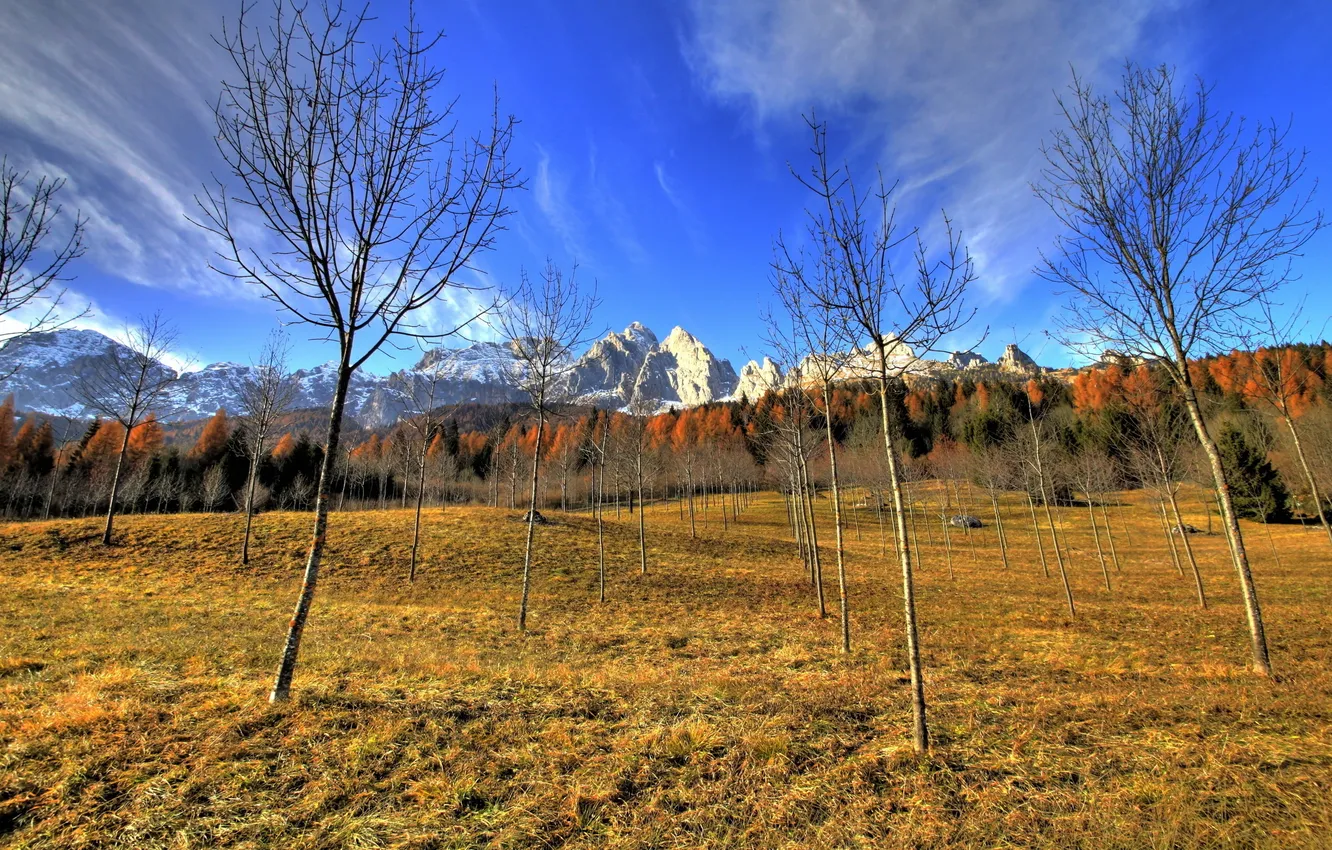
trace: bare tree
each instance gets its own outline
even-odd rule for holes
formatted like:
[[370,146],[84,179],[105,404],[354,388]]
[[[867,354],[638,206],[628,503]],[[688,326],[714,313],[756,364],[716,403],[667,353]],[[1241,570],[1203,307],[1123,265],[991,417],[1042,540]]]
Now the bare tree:
[[134,430],[151,413],[155,412],[178,377],[177,373],[161,363],[175,344],[177,332],[156,313],[125,329],[124,344],[113,346],[93,364],[88,374],[77,387],[77,393],[88,408],[121,424],[124,432],[109,490],[109,501],[102,541],[104,545],[111,545],[114,516],[128,448]]
[[275,702],[287,699],[324,549],[330,497],[345,404],[352,374],[393,338],[440,339],[460,330],[474,317],[462,316],[454,328],[424,328],[418,313],[445,294],[466,287],[461,278],[479,252],[491,248],[509,212],[505,197],[521,183],[507,161],[515,120],[501,117],[497,98],[487,130],[470,139],[459,135],[453,100],[437,100],[444,73],[430,61],[441,36],[424,37],[410,12],[406,26],[388,47],[367,47],[362,34],[369,9],[350,14],[343,6],[276,0],[271,21],[254,21],[250,3],[243,4],[236,26],[225,28],[219,42],[235,69],[215,108],[218,148],[230,172],[231,184],[205,188],[199,223],[220,238],[224,248],[216,267],[221,273],[255,284],[299,322],[310,325],[338,343],[338,366],[316,495],[314,529],[302,585],[270,699]]
[[574,351],[587,343],[594,310],[598,304],[594,288],[591,293],[580,292],[574,267],[567,278],[552,261],[548,261],[535,286],[524,271],[518,289],[499,314],[499,323],[508,337],[520,371],[516,378],[517,385],[527,394],[537,418],[537,426],[531,476],[521,599],[518,623],[520,630],[526,629],[542,444],[546,422],[553,404],[559,402],[567,391],[567,378],[575,363]]
[[1221,456],[1204,417],[1189,368],[1189,359],[1224,349],[1253,331],[1251,308],[1292,277],[1291,262],[1322,224],[1321,214],[1311,210],[1311,191],[1304,188],[1305,154],[1288,149],[1285,132],[1273,123],[1249,130],[1243,122],[1211,111],[1208,88],[1199,80],[1191,91],[1177,87],[1171,68],[1147,69],[1128,65],[1112,102],[1075,75],[1070,97],[1058,99],[1066,124],[1042,150],[1048,163],[1035,190],[1066,228],[1053,255],[1043,258],[1041,273],[1073,296],[1060,333],[1072,346],[1098,350],[1109,348],[1159,363],[1176,385],[1209,464],[1221,506],[1223,523],[1244,600],[1255,672],[1270,676],[1271,666],[1260,605]]
[[606,573],[604,519],[605,472],[611,425],[610,417],[604,413],[599,412],[594,414],[592,432],[584,448],[592,474],[590,489],[593,511],[597,525],[599,602],[604,603],[606,599]]
[[1240,377],[1244,382],[1243,393],[1246,398],[1263,402],[1279,416],[1287,427],[1301,471],[1309,488],[1311,499],[1328,540],[1332,544],[1332,526],[1323,505],[1323,497],[1309,461],[1296,420],[1304,411],[1318,379],[1294,348],[1298,318],[1303,312],[1303,303],[1294,312],[1294,317],[1283,322],[1276,317],[1274,306],[1268,298],[1261,299],[1261,335],[1266,345],[1245,361],[1248,367]]
[[207,469],[202,479],[200,493],[203,506],[206,512],[212,513],[228,494],[228,484],[223,466],[220,462]]
[[246,432],[241,447],[249,463],[244,499],[245,522],[241,558],[242,564],[248,564],[252,524],[256,507],[255,498],[259,469],[272,450],[276,441],[275,425],[291,406],[299,388],[287,365],[289,345],[284,335],[276,331],[267,338],[257,362],[238,390],[239,411]]
[[[818,392],[823,404],[822,416],[829,471],[835,534],[835,554],[838,579],[841,653],[849,653],[851,648],[848,587],[843,534],[842,497],[836,442],[833,429],[833,385],[842,374],[849,359],[847,351],[848,341],[843,314],[829,309],[839,270],[824,254],[810,263],[798,257],[795,263],[776,262],[773,276],[774,289],[786,313],[790,328],[785,332],[786,322],[769,319],[770,339],[779,350],[779,357],[795,366],[797,375],[803,374]],[[811,290],[820,292],[821,298],[808,299],[806,293]],[[804,392],[804,387],[795,387],[796,392]]]
[[974,447],[971,453],[971,475],[980,481],[989,496],[995,523],[996,534],[1000,549],[1002,565],[1005,570],[1009,569],[1008,544],[999,501],[1001,494],[1012,485],[1013,472],[1007,457],[998,445],[987,445],[978,449]]
[[1076,607],[1058,534],[1058,526],[1052,511],[1052,503],[1056,500],[1058,488],[1052,478],[1052,467],[1057,465],[1048,462],[1049,448],[1045,448],[1047,441],[1042,437],[1047,425],[1045,418],[1037,419],[1035,410],[1040,404],[1041,398],[1031,398],[1029,393],[1028,416],[1031,440],[1031,452],[1027,459],[1031,472],[1036,477],[1037,493],[1040,497],[1050,530],[1051,544],[1053,548],[1067,607],[1070,617],[1076,617]]
[[[1153,482],[1161,494],[1161,512],[1168,544],[1178,572],[1183,575],[1174,534],[1177,530],[1189,562],[1200,608],[1207,608],[1206,594],[1201,574],[1187,534],[1177,497],[1179,482],[1188,463],[1185,447],[1189,425],[1178,399],[1178,393],[1158,386],[1158,377],[1145,366],[1141,366],[1124,381],[1123,402],[1132,430],[1118,432],[1117,437],[1143,480]],[[1164,512],[1167,502],[1171,507],[1175,522],[1173,526]]]
[[[906,536],[905,510],[900,463],[888,398],[921,356],[938,349],[942,338],[960,329],[971,317],[962,303],[968,286],[975,278],[974,267],[950,221],[944,216],[945,246],[941,254],[931,253],[917,229],[898,227],[893,192],[880,175],[875,190],[867,194],[857,189],[847,167],[830,167],[825,126],[809,117],[814,164],[808,173],[796,173],[797,180],[816,197],[807,211],[806,234],[816,256],[828,258],[831,285],[827,293],[807,292],[812,301],[843,317],[846,328],[854,328],[856,348],[862,353],[860,369],[878,384],[885,456],[900,546],[905,626],[912,695],[914,747],[923,752],[929,744],[910,549]],[[798,266],[799,251],[791,249],[778,237],[778,266],[789,270]],[[898,269],[903,251],[909,252],[909,272]]]
[[1102,476],[1104,456],[1091,446],[1083,445],[1077,452],[1066,458],[1064,466],[1067,477],[1084,493],[1089,523],[1098,558],[1098,563],[1103,575],[1104,585],[1107,593],[1112,591],[1110,577],[1099,528],[1095,513],[1096,502],[1104,503],[1104,494],[1098,490]]
[[[441,382],[446,378],[451,361],[450,356],[446,353],[435,360],[423,373],[407,372],[398,377],[396,389],[407,405],[407,414],[403,421],[402,436],[405,450],[409,450],[414,463],[417,480],[413,534],[408,583],[414,583],[417,570],[422,510],[425,491],[426,473],[432,441],[442,432],[445,424],[442,409],[438,403]],[[408,446],[405,441],[409,434],[413,442]],[[407,483],[404,479],[404,495]]]
[[69,434],[76,421],[73,420],[64,420],[55,439],[55,450],[43,515],[43,519],[50,519],[56,492],[56,485],[64,471],[63,464],[66,458],[66,452],[73,447],[69,441]]
[[[51,330],[73,320],[76,316],[62,318],[57,314],[66,291],[54,287],[71,279],[65,275],[68,264],[84,254],[83,236],[86,220],[76,212],[68,226],[68,235],[57,235],[57,229],[63,229],[62,208],[56,197],[65,184],[64,179],[41,176],[30,188],[28,175],[11,166],[7,158],[0,158],[0,320],[11,318],[26,326],[19,334]],[[20,318],[17,314],[31,307],[37,310],[35,317]],[[0,332],[0,340],[17,334]]]
[[645,525],[645,510],[646,504],[644,500],[645,458],[648,447],[648,425],[652,416],[659,406],[659,400],[642,394],[636,386],[628,407],[629,418],[626,436],[633,454],[634,475],[638,504],[638,529],[640,556],[640,575],[647,575],[648,567]]

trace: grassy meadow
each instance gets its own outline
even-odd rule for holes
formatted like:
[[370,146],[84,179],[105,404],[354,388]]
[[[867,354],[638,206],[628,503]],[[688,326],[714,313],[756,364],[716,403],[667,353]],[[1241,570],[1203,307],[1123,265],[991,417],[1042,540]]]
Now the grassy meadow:
[[[550,513],[553,524],[540,528],[528,633],[516,629],[524,527],[510,511],[467,506],[427,510],[421,571],[414,587],[406,583],[411,511],[334,514],[328,554],[289,704],[274,708],[266,699],[300,578],[310,517],[280,512],[257,518],[253,565],[238,565],[239,516],[132,516],[118,520],[118,546],[97,545],[97,520],[30,522],[0,528],[0,847],[396,847],[1332,847],[1332,554],[1321,532],[1290,525],[1270,529],[1245,523],[1278,680],[1252,676],[1242,607],[1221,534],[1193,536],[1212,607],[1201,611],[1143,494],[1127,493],[1109,508],[1122,565],[1106,593],[1083,509],[1065,508],[1077,618],[1068,617],[1057,575],[1043,578],[1025,503],[1005,503],[1012,566],[1003,569],[988,510],[973,508],[987,528],[953,535],[954,576],[945,567],[941,525],[917,515],[925,562],[916,579],[933,750],[913,754],[897,568],[884,551],[872,508],[847,517],[853,653],[838,653],[836,573],[830,544],[824,554],[829,616],[820,620],[776,494],[765,494],[726,532],[714,507],[695,541],[673,504],[648,509],[650,574],[638,575],[636,521],[626,512],[608,519],[608,602],[597,603],[595,522],[585,514]],[[1198,493],[1185,493],[1190,523],[1207,528]],[[822,543],[833,540],[827,501],[820,501]]]

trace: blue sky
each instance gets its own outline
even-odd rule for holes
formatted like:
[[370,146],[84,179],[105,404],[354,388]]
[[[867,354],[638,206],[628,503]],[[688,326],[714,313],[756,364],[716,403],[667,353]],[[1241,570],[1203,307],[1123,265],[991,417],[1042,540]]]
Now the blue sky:
[[[1309,149],[1310,174],[1324,183],[1317,202],[1325,207],[1332,178],[1332,59],[1332,4],[1183,0],[901,0],[681,0],[495,0],[420,3],[423,24],[446,31],[436,61],[447,69],[446,90],[459,95],[463,128],[478,126],[495,84],[506,108],[520,119],[513,152],[529,183],[496,250],[480,259],[490,282],[504,284],[550,257],[597,281],[602,302],[597,325],[614,330],[639,320],[663,335],[680,324],[735,365],[762,353],[760,309],[770,300],[767,267],[774,235],[801,227],[804,198],[787,167],[807,162],[802,112],[814,107],[829,122],[833,152],[863,176],[876,162],[901,185],[901,217],[933,228],[946,207],[978,262],[977,325],[961,344],[988,325],[991,333],[979,350],[992,358],[1014,340],[1048,366],[1068,360],[1043,334],[1059,304],[1030,269],[1055,235],[1048,215],[1027,187],[1039,168],[1039,144],[1054,125],[1054,92],[1068,85],[1070,64],[1092,79],[1112,84],[1123,61],[1168,62],[1215,85],[1214,105],[1251,118],[1294,122],[1290,140]],[[0,20],[0,150],[23,169],[67,176],[66,202],[89,217],[88,255],[78,263],[71,296],[95,306],[84,324],[108,331],[157,308],[179,326],[184,355],[196,363],[249,359],[281,315],[251,289],[208,272],[209,240],[184,219],[208,174],[218,171],[209,101],[216,97],[224,59],[209,39],[240,0],[13,0]],[[1332,311],[1332,234],[1323,232],[1298,264],[1315,335]],[[296,366],[330,360],[334,348],[296,327]],[[384,31],[404,18],[405,1],[377,0],[371,5]],[[376,372],[399,368],[415,358],[411,352],[371,363]]]

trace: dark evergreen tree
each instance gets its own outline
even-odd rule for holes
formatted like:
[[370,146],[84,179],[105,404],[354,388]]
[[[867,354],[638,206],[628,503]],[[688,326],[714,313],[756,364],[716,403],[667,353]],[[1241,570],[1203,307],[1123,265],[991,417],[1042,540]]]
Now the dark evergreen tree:
[[1241,431],[1229,424],[1220,433],[1217,444],[1231,489],[1236,511],[1240,516],[1266,522],[1287,520],[1290,516],[1289,494],[1277,471],[1262,453],[1249,442]]

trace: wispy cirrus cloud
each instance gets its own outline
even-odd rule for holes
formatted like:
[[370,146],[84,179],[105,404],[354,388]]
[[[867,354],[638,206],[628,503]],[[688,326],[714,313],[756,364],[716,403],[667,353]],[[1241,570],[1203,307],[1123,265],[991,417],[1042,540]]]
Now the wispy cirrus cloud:
[[537,165],[531,186],[537,206],[572,260],[595,262],[592,245],[609,244],[632,263],[641,264],[648,262],[648,254],[638,235],[633,212],[620,197],[611,180],[599,164],[596,145],[589,141],[586,171],[577,171],[572,175],[556,166],[550,151],[539,145]]
[[655,177],[662,192],[677,213],[696,250],[701,250],[704,245],[703,230],[693,210],[687,205],[667,173],[665,163],[657,159],[653,164]]
[[193,197],[215,168],[212,140],[215,129],[209,104],[216,96],[223,73],[220,50],[209,40],[222,21],[224,5],[218,0],[184,3],[173,0],[107,0],[99,3],[47,0],[40,3],[10,3],[0,18],[0,141],[13,164],[29,171],[67,178],[61,203],[87,217],[87,260],[107,273],[140,284],[232,296],[244,290],[206,270],[214,247],[206,234],[185,219],[195,211]]
[[1188,0],[1089,0],[1073,4],[1059,0],[907,0],[893,3],[868,0],[692,0],[693,29],[684,49],[697,78],[716,97],[744,105],[760,131],[770,120],[789,122],[812,107],[866,117],[852,126],[840,121],[831,128],[838,150],[858,149],[882,160],[888,178],[899,181],[899,198],[915,220],[936,219],[944,206],[958,223],[977,262],[981,289],[991,300],[1011,300],[1029,277],[1038,249],[1048,243],[1052,225],[1028,187],[1040,172],[1040,144],[1056,121],[1055,93],[1068,87],[1071,66],[1093,80],[1109,80],[1126,58],[1154,58],[1167,47],[1154,42],[1153,17]]
[[552,166],[551,155],[545,148],[537,145],[538,161],[532,186],[534,197],[539,209],[562,242],[566,251],[575,257],[581,253],[582,236],[577,216],[569,196],[570,191],[567,179]]

